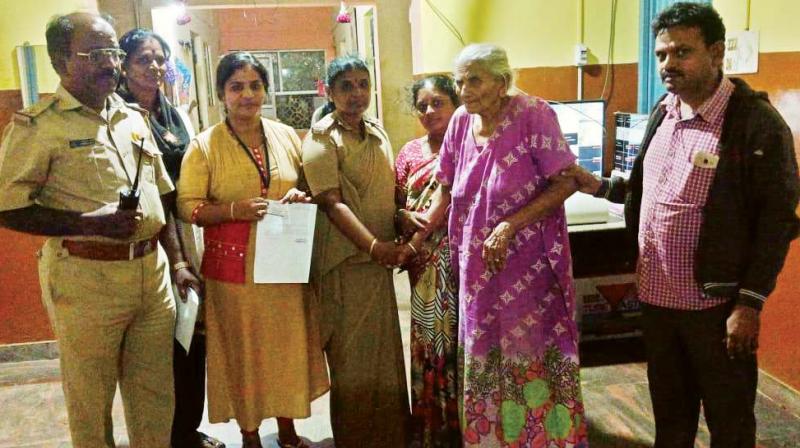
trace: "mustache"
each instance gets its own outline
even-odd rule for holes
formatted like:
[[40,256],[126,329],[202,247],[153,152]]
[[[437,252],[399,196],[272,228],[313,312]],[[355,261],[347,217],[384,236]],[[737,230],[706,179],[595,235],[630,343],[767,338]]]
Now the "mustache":
[[674,77],[677,76],[683,76],[683,73],[679,71],[663,71],[659,74],[662,80],[667,77],[670,76]]
[[113,69],[111,70],[107,70],[100,72],[95,76],[98,78],[112,78],[116,80],[119,80],[121,73],[121,71],[117,69]]

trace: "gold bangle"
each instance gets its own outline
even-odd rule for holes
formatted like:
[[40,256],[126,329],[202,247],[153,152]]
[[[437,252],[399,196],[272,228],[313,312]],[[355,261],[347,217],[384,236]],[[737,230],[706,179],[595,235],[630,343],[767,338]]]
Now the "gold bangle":
[[417,249],[410,243],[412,242],[407,242],[406,244],[410,249],[415,256],[419,255]]
[[235,221],[236,219],[234,213],[234,206],[235,202],[233,201],[231,201],[230,206],[230,217],[231,221]]
[[176,262],[172,267],[172,272],[176,272],[181,269],[187,269],[191,267],[190,263],[186,261]]
[[370,246],[369,251],[368,253],[370,257],[372,257],[373,251],[376,244],[378,240],[377,238],[374,238],[371,243]]

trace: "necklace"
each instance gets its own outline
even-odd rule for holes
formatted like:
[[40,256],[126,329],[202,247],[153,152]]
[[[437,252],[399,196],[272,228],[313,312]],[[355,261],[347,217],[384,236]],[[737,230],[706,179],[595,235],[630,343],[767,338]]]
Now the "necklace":
[[266,168],[262,170],[262,169],[258,162],[255,158],[252,151],[244,143],[235,131],[226,117],[225,123],[231,133],[237,141],[239,145],[245,152],[256,167],[259,174],[264,192],[268,191],[271,179],[270,174],[270,163],[268,150],[266,149],[267,140],[263,126],[263,123],[260,123],[263,139],[261,145],[254,149],[258,149],[263,146],[265,148],[264,153],[264,157]]

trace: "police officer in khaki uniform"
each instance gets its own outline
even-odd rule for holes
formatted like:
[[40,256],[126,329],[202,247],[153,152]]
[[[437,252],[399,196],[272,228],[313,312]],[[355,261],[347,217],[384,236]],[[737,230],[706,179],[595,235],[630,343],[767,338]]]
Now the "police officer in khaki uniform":
[[[18,113],[4,132],[0,151],[0,225],[26,233],[50,236],[41,251],[39,272],[43,295],[59,343],[63,386],[74,447],[113,447],[111,408],[116,386],[121,389],[131,447],[169,447],[173,412],[172,343],[175,313],[168,268],[184,261],[173,231],[161,231],[165,224],[164,201],[174,200],[173,188],[149,129],[143,110],[122,101],[114,92],[119,75],[119,60],[123,56],[110,23],[98,16],[84,12],[54,18],[47,26],[48,53],[62,82],[54,96]],[[138,174],[140,199],[135,209],[119,209],[120,193],[132,188]],[[175,274],[179,287],[199,286],[189,270],[181,269]]]

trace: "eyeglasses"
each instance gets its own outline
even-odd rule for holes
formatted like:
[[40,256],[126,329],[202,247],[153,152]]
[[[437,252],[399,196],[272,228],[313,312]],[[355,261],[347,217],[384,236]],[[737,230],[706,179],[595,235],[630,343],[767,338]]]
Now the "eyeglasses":
[[75,55],[88,58],[91,62],[96,64],[109,59],[114,62],[118,62],[126,56],[126,52],[118,48],[103,48],[91,50],[87,53],[77,52]]
[[143,55],[132,59],[134,64],[149,67],[155,61],[157,66],[161,67],[166,63],[166,59],[162,56],[157,56]]
[[415,105],[415,109],[414,112],[418,115],[424,115],[426,112],[429,106],[435,110],[439,110],[441,108],[445,105],[445,100],[438,98],[434,98],[430,103],[424,102],[426,101],[421,101]]

